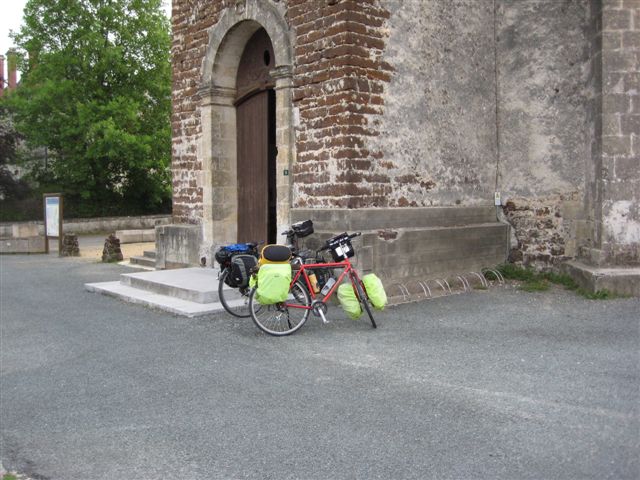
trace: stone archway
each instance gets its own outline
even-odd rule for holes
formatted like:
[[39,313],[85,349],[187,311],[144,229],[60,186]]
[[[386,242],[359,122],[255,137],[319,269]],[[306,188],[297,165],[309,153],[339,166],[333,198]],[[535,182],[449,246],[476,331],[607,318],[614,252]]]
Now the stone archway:
[[199,94],[202,131],[198,154],[202,160],[203,170],[203,241],[206,246],[213,246],[236,241],[238,216],[237,173],[236,113],[234,102],[237,95],[236,78],[241,57],[246,44],[256,31],[261,28],[265,29],[273,45],[275,69],[270,73],[275,81],[276,105],[276,141],[278,152],[276,161],[277,231],[281,232],[290,221],[291,195],[290,177],[283,174],[290,170],[294,158],[292,88],[292,52],[289,30],[282,11],[275,6],[261,0],[239,1],[234,8],[228,8],[214,27],[210,30],[209,41],[203,65]]

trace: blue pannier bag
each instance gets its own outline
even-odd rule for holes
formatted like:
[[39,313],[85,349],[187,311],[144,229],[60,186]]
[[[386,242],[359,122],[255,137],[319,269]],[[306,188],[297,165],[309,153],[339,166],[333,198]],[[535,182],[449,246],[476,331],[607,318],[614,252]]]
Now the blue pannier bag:
[[245,243],[237,243],[220,247],[216,252],[214,257],[218,264],[224,267],[228,266],[230,262],[232,257],[239,254],[251,254],[252,248],[249,244]]

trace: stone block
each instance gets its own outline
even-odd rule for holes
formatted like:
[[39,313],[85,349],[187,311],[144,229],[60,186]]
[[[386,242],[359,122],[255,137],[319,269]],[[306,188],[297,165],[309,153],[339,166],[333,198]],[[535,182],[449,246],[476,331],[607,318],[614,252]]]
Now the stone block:
[[622,33],[622,45],[625,50],[640,50],[640,30],[635,31],[627,31]]
[[602,149],[603,155],[613,156],[620,155],[631,155],[631,140],[630,136],[603,136],[602,141]]
[[640,157],[636,155],[632,157],[624,157],[616,158],[615,161],[614,173],[616,179],[627,180],[627,179],[638,178],[640,175]]
[[602,49],[607,51],[618,50],[622,48],[622,44],[623,32],[617,31],[602,32]]
[[[451,208],[456,224],[462,218],[467,218],[467,224],[442,226],[444,209],[387,209],[343,210],[321,210],[313,212],[306,210],[293,210],[294,220],[313,218],[317,233],[304,244],[309,248],[317,248],[326,238],[338,232],[364,230],[363,236],[354,241],[359,268],[383,275],[386,280],[406,281],[410,279],[444,278],[453,273],[466,272],[505,262],[508,243],[508,226],[495,221],[487,223],[474,223],[472,213],[462,208]],[[476,220],[486,220],[481,214]],[[431,227],[429,221],[438,220]]]
[[136,229],[132,230],[117,230],[114,235],[119,239],[121,244],[132,243],[152,242],[155,241],[155,229]]
[[561,203],[560,212],[561,215],[564,220],[569,220],[580,219],[584,218],[584,207],[582,201],[565,201]]
[[596,292],[607,291],[617,295],[640,297],[640,268],[603,268],[590,266],[577,261],[569,261],[561,266],[561,271],[571,276],[581,288],[589,292],[595,293]]
[[0,254],[21,254],[42,253],[46,252],[45,236],[30,236],[32,237],[12,238],[4,238],[0,239]]
[[630,112],[630,97],[625,94],[604,94],[602,97],[602,111],[603,115],[607,115],[619,113],[622,114]]
[[632,23],[632,12],[628,9],[622,9],[612,10],[608,9],[603,12],[603,31],[620,30],[630,30]]
[[609,136],[617,136],[621,135],[620,116],[619,114],[611,114],[607,115],[602,115],[602,135]]
[[174,268],[180,266],[197,266],[201,263],[199,253],[202,243],[203,231],[201,225],[167,225],[156,227],[156,268],[162,269],[169,268]]
[[12,236],[15,238],[34,237],[38,236],[39,232],[39,228],[38,224],[24,224],[16,224],[12,225]]
[[624,135],[630,135],[634,134],[636,135],[640,135],[640,114],[624,114],[620,116],[621,132]]
[[616,50],[614,51],[603,51],[602,56],[602,63],[603,71],[608,72],[630,72],[636,70],[636,57],[634,51],[620,50]]

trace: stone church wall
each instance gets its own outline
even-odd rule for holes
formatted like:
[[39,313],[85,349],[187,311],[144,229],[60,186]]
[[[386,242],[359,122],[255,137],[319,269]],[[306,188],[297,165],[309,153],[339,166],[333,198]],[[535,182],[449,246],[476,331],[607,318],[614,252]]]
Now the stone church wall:
[[[495,214],[513,226],[511,259],[532,264],[553,264],[576,255],[580,244],[602,245],[607,225],[600,227],[600,238],[593,239],[594,223],[610,221],[621,208],[606,205],[602,221],[602,193],[597,190],[603,175],[623,175],[637,165],[637,104],[632,94],[637,83],[637,56],[615,53],[599,59],[609,68],[616,59],[626,70],[617,72],[619,79],[598,79],[594,66],[603,47],[634,48],[638,8],[632,0],[263,0],[284,13],[294,54],[293,74],[294,162],[291,168],[291,197],[292,219],[320,210],[345,209],[344,215],[318,214],[328,221],[339,217],[348,229],[351,209],[387,209],[386,214],[400,208],[474,209],[479,207],[493,209],[494,191],[502,193],[502,206]],[[199,224],[203,221],[203,169],[198,141],[203,133],[198,108],[198,91],[208,39],[207,29],[215,25],[225,9],[239,9],[256,0],[173,0],[173,127],[174,222]],[[598,41],[598,13],[603,6],[613,10],[604,29],[621,30]],[[597,159],[603,148],[611,150],[610,168],[605,170]],[[605,122],[603,131],[616,133],[598,137],[598,122]],[[612,94],[598,101],[598,90],[606,91],[608,84]],[[212,138],[213,148],[225,148],[220,139]],[[630,194],[625,189],[620,200],[629,203]],[[613,114],[602,115],[598,102]],[[637,190],[637,182],[623,188]]]
[[556,0],[478,2],[474,0],[459,0],[452,2],[398,1],[383,2],[393,12],[388,21],[389,34],[383,57],[394,71],[383,95],[384,112],[379,135],[366,146],[383,151],[383,159],[376,168],[391,177],[394,187],[390,197],[390,204],[402,206],[492,205],[495,191],[501,192],[505,216],[514,228],[517,244],[511,258],[529,263],[556,262],[576,253],[576,238],[579,222],[584,216],[582,206],[585,164],[589,154],[586,140],[587,120],[587,92],[589,2]]

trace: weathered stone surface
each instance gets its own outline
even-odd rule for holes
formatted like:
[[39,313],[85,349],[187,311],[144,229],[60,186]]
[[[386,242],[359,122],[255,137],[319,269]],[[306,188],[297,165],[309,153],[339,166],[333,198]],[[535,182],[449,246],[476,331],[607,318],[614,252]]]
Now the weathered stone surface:
[[379,135],[368,139],[369,150],[382,150],[384,156],[373,164],[373,170],[390,178],[394,189],[388,196],[389,206],[420,206],[489,203],[493,195],[495,180],[496,139],[495,108],[495,74],[493,44],[493,7],[491,3],[472,0],[445,2],[412,0],[384,2],[392,14],[388,21],[389,37],[383,57],[393,68],[391,80],[383,92],[384,112],[379,129]]
[[[511,257],[532,265],[553,264],[576,255],[580,246],[624,252],[634,251],[640,226],[637,207],[640,169],[632,169],[638,157],[639,59],[637,48],[640,4],[633,0],[556,1],[388,0],[319,1],[315,0],[241,0],[235,1],[173,0],[173,155],[174,221],[186,226],[203,224],[197,258],[214,244],[235,240],[237,216],[235,156],[235,69],[249,34],[263,26],[274,44],[277,114],[278,172],[287,171],[277,182],[278,228],[290,221],[290,209],[339,210],[470,206],[492,206],[494,190],[501,192],[506,214],[516,233]],[[372,228],[396,230],[397,224],[385,220]]]
[[[70,256],[80,256],[80,252],[78,239],[77,235],[72,233],[64,234],[62,241],[62,249],[59,255],[63,257]],[[104,257],[104,251],[103,254]]]
[[114,262],[123,260],[123,256],[120,245],[120,241],[114,234],[110,234],[105,240],[102,257],[102,262]]
[[198,225],[172,225],[160,226],[156,228],[156,268],[161,269],[200,265],[200,251],[202,240],[202,226]]
[[0,238],[0,254],[38,253],[45,253],[46,249],[45,236],[32,236],[30,237],[13,238],[15,237]]

